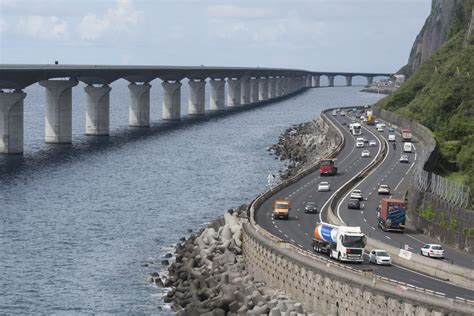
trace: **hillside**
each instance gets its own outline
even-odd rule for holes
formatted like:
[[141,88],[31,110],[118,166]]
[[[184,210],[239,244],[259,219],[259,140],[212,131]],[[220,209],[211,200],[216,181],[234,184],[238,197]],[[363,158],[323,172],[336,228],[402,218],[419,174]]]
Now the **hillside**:
[[[474,193],[474,30],[474,1],[470,0],[457,3],[451,22],[450,33],[447,37],[447,41],[435,52],[423,62],[398,91],[380,101],[379,106],[388,110],[416,119],[433,131],[439,144],[440,157],[435,171],[440,174],[469,185]],[[425,24],[421,32],[427,32]]]

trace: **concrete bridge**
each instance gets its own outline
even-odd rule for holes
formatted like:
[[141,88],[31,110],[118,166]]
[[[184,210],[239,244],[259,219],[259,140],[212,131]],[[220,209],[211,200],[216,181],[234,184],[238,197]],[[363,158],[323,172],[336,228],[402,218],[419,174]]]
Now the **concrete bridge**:
[[[334,77],[345,76],[347,86],[351,86],[353,77],[362,76],[367,78],[367,83],[372,83],[374,76],[391,77],[388,73],[315,72],[293,69],[265,68],[209,67],[142,66],[45,65],[0,65],[0,153],[9,154],[18,154],[23,152],[23,108],[26,95],[23,89],[37,82],[45,88],[45,142],[50,143],[72,143],[72,88],[81,81],[88,85],[84,89],[87,96],[86,121],[86,135],[109,135],[110,84],[119,79],[124,79],[130,82],[129,126],[134,127],[148,127],[150,123],[150,82],[157,78],[162,80],[163,93],[162,120],[181,120],[181,81],[187,77],[189,88],[189,115],[203,115],[205,111],[205,86],[209,78],[210,90],[210,111],[218,111],[237,106],[247,106],[286,96],[311,87],[320,87],[320,77],[327,76],[330,87],[334,86]],[[226,100],[226,83],[227,85],[227,103]]]

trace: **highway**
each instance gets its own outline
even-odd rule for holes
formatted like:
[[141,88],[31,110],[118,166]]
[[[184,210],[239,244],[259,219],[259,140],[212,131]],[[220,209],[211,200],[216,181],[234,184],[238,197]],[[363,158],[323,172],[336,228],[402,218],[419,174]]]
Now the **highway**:
[[[308,201],[315,201],[319,211],[338,187],[348,181],[370,163],[375,158],[381,147],[376,130],[363,125],[363,137],[377,141],[377,147],[355,148],[355,137],[351,135],[347,126],[352,121],[348,117],[339,115],[330,117],[343,132],[346,142],[336,161],[338,169],[338,175],[331,177],[320,177],[318,171],[306,176],[299,181],[282,190],[263,203],[255,212],[255,219],[258,224],[274,235],[314,254],[311,240],[316,222],[320,221],[320,214],[306,214],[303,209]],[[340,218],[348,224],[354,226],[361,226],[362,231],[372,238],[377,238],[398,247],[407,243],[417,251],[424,241],[430,241],[427,237],[412,233],[404,234],[385,233],[376,227],[376,210],[379,200],[376,191],[379,183],[388,184],[392,188],[394,197],[399,196],[406,188],[413,169],[412,164],[417,152],[410,154],[410,163],[406,164],[399,163],[401,143],[398,139],[397,144],[397,152],[390,148],[386,159],[378,166],[378,170],[372,173],[358,185],[368,199],[363,202],[364,206],[362,210],[348,210],[346,198],[338,204]],[[451,298],[460,297],[474,301],[474,291],[428,276],[397,266],[376,266],[368,263],[367,257],[363,264],[350,264],[352,268],[364,270],[372,269],[377,275],[427,289],[442,293]],[[292,207],[289,220],[274,220],[272,216],[272,201],[277,198],[289,199]],[[458,261],[469,266],[469,261],[473,258],[447,249],[447,259],[454,258]],[[317,186],[320,181],[328,181],[331,185],[331,192],[317,192]],[[360,153],[364,149],[369,149],[371,156],[362,158]],[[384,234],[389,234],[390,239],[386,238]],[[384,138],[389,134],[385,131]]]
[[[359,211],[355,210],[348,210],[347,205],[349,198],[349,193],[338,205],[337,212],[341,220],[350,226],[353,225],[360,226],[363,232],[370,237],[379,240],[396,247],[403,248],[406,244],[412,252],[419,253],[422,246],[427,243],[440,243],[438,241],[412,229],[407,229],[406,233],[392,232],[384,232],[377,227],[376,210],[380,200],[384,197],[377,194],[378,186],[381,184],[389,185],[391,189],[391,197],[403,199],[408,183],[413,176],[415,162],[418,156],[416,152],[422,149],[415,141],[414,144],[415,151],[411,153],[405,153],[409,158],[409,163],[400,163],[399,160],[402,154],[402,147],[403,145],[400,134],[396,134],[396,149],[393,149],[392,142],[388,142],[388,133],[386,128],[384,132],[377,132],[374,126],[369,128],[374,133],[378,133],[389,144],[387,157],[379,167],[375,171],[355,187],[362,190],[365,200],[363,210]],[[457,265],[470,268],[474,267],[474,257],[448,246],[442,245],[446,252],[446,256],[443,260],[447,262],[451,262]]]

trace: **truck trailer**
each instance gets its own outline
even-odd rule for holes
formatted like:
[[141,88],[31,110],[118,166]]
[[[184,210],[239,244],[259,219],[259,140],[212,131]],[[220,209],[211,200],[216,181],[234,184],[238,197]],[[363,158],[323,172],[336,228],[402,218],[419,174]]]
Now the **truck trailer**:
[[386,198],[381,200],[378,208],[377,209],[377,221],[378,225],[382,230],[387,231],[405,231],[406,211],[406,203],[399,199],[388,199]]
[[364,248],[367,242],[365,235],[361,231],[360,227],[338,226],[322,222],[316,224],[314,231],[313,246],[313,250],[318,253],[325,253],[331,258],[337,259],[339,261],[345,261],[363,263],[363,258]]

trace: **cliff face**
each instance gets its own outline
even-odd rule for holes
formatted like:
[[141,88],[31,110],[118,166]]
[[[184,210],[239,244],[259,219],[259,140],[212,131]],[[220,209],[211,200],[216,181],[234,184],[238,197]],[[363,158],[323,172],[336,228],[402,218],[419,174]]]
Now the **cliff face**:
[[424,25],[417,37],[413,45],[409,58],[408,64],[410,72],[412,73],[444,43],[447,41],[453,25],[453,17],[456,13],[456,10],[464,0],[432,0],[432,7],[431,12]]

